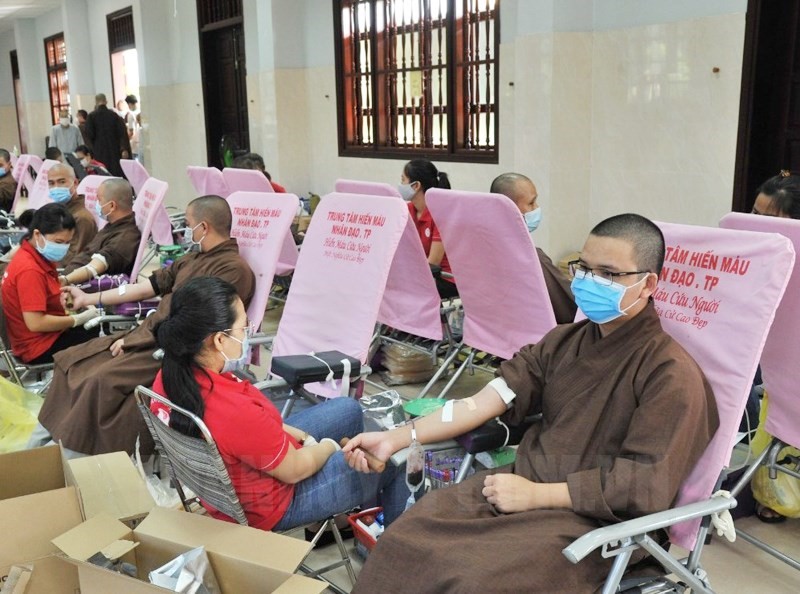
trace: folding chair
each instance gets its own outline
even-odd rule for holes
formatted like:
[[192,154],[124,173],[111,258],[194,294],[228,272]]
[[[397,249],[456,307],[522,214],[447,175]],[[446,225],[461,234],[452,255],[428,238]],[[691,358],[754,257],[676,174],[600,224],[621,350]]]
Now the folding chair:
[[[443,307],[414,224],[409,216],[394,257],[378,315],[378,322],[384,326],[376,331],[376,350],[379,342],[401,344],[430,355],[436,364],[441,346],[446,343],[445,360],[456,345],[446,319],[453,307]],[[377,197],[401,197],[396,188],[384,183],[342,179],[335,181],[335,191]],[[393,332],[386,332],[389,328],[410,334],[400,341]],[[425,346],[420,338],[433,343]]]
[[[765,429],[772,437],[768,447],[753,461],[732,490],[734,496],[738,495],[751,479],[756,470],[762,466],[768,468],[770,478],[775,480],[779,471],[799,479],[800,473],[778,462],[779,453],[787,446],[800,447],[800,430],[797,423],[800,418],[800,402],[797,397],[798,374],[795,356],[800,350],[800,317],[798,313],[798,297],[800,293],[800,267],[795,267],[786,292],[775,314],[775,319],[766,341],[761,360],[762,377],[769,397]],[[739,229],[781,234],[789,239],[797,252],[800,245],[800,220],[732,213],[722,218],[719,226],[728,229]],[[800,560],[791,558],[772,546],[737,528],[737,536],[800,571]]]
[[53,201],[49,197],[48,174],[49,170],[60,162],[48,159],[44,161],[39,169],[35,180],[29,192],[28,203],[28,208],[37,209],[46,204]]
[[[31,169],[38,170],[41,166],[42,161],[37,155],[23,154],[18,157],[13,169],[12,173],[17,183],[14,199],[12,205],[10,214],[15,214],[23,188],[27,191],[28,195],[31,193],[35,179],[31,173]],[[38,167],[34,167],[34,157],[38,162]]]
[[[720,421],[716,434],[692,472],[683,483],[673,509],[597,529],[576,540],[561,552],[575,564],[597,549],[602,549],[602,556],[615,559],[602,591],[606,594],[619,591],[642,592],[684,591],[687,586],[695,593],[713,593],[700,559],[713,516],[736,506],[735,498],[722,494],[710,495],[718,488],[730,455],[753,376],[777,308],[787,286],[794,262],[794,250],[789,240],[780,235],[659,223],[666,238],[667,258],[654,299],[663,326],[696,360],[714,390]],[[664,576],[622,579],[632,553],[641,547],[664,567]],[[668,528],[671,543],[691,551],[687,559],[677,560],[647,533]]]
[[[188,487],[201,500],[242,525],[249,524],[215,441],[203,420],[191,412],[175,405],[166,398],[143,386],[138,386],[135,393],[137,405],[153,438],[156,450],[165,462],[168,473],[176,488],[186,511],[192,513],[191,500],[187,498],[184,487]],[[344,565],[353,585],[356,579],[350,558],[339,530],[333,517],[328,517],[316,532],[311,545],[312,549],[325,531],[331,529],[342,559],[317,570],[311,570],[305,563],[306,556],[301,563],[300,569],[311,577],[319,577],[329,583],[331,589],[337,592],[346,592],[322,575]],[[204,438],[189,437],[171,428],[157,417],[150,409],[149,404],[152,399],[191,420]]]
[[[407,208],[399,198],[376,201],[372,197],[349,194],[331,193],[322,199],[309,226],[292,283],[292,289],[287,300],[273,345],[273,370],[276,358],[286,355],[306,355],[312,352],[338,351],[361,362],[361,372],[365,371],[374,329],[392,261],[408,218]],[[315,402],[316,396],[333,397],[341,395],[342,388],[339,382],[335,387],[330,384],[310,384],[302,395]],[[288,415],[297,393],[293,392],[283,411],[284,416]]]
[[39,385],[33,385],[25,380],[32,376],[39,381],[46,375],[53,370],[53,363],[31,365],[18,360],[13,353],[7,333],[6,323],[1,300],[0,302],[0,354],[4,363],[5,368],[9,375],[9,379],[18,385],[34,392],[44,394],[49,386],[49,380]]
[[216,195],[226,198],[230,195],[231,191],[228,186],[221,171],[215,167],[191,166],[187,166],[187,174],[191,183],[197,194],[197,196]]
[[98,216],[95,207],[97,200],[97,194],[99,186],[105,181],[115,179],[121,179],[116,177],[95,175],[88,175],[78,184],[77,193],[84,196],[85,203],[85,207],[94,217],[99,230],[106,226],[107,221]]
[[466,346],[468,353],[439,396],[444,397],[465,370],[474,368],[474,358],[479,350],[504,359],[509,359],[523,346],[535,343],[556,325],[555,318],[539,260],[523,219],[513,202],[502,195],[449,190],[432,189],[426,193],[426,204],[438,227],[455,277],[458,281],[459,293],[464,309],[463,344],[455,349],[426,387],[423,394],[436,382]]

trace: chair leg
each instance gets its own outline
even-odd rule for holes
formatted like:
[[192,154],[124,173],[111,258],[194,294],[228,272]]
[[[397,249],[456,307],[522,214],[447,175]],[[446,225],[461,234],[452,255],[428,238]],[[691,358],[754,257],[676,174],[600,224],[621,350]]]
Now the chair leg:
[[419,398],[423,398],[437,381],[446,373],[450,365],[461,351],[463,345],[459,344],[444,360],[440,367],[434,375],[423,388],[418,397]]
[[444,398],[449,391],[466,369],[470,368],[474,359],[476,352],[474,348],[470,350],[469,354],[464,362],[456,371],[438,396],[440,398]]
[[[314,536],[311,542],[312,548],[308,555],[301,561],[300,570],[310,577],[322,579],[329,584],[329,588],[338,594],[349,594],[348,591],[344,590],[335,584],[324,575],[328,572],[338,567],[345,566],[352,585],[354,585],[356,580],[355,572],[352,566],[352,562],[343,541],[339,528],[336,526],[335,517],[333,516],[326,519]],[[312,569],[306,564],[306,560],[315,547],[322,535],[329,526],[332,532],[341,556],[341,560],[330,564],[318,569]]]

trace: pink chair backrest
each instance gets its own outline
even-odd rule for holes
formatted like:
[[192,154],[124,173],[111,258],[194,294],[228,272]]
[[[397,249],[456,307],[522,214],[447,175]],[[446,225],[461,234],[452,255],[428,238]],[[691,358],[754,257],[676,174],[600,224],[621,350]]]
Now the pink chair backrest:
[[187,166],[187,174],[191,183],[198,196],[211,195],[216,195],[227,198],[231,193],[221,171],[215,167]]
[[17,185],[14,198],[12,205],[11,212],[15,212],[23,187],[27,188],[29,193],[34,181],[30,173],[29,167],[31,155],[23,154],[18,157],[15,165],[12,171],[14,178],[17,182]]
[[222,172],[225,181],[228,187],[231,192],[240,191],[267,192],[275,192],[269,181],[263,173],[257,170],[242,169],[226,167]]
[[[654,300],[663,328],[685,348],[698,364],[713,388],[720,420],[719,429],[699,461],[682,485],[676,506],[709,498],[722,470],[727,465],[755,371],[778,305],[784,293],[794,264],[795,254],[791,242],[781,235],[663,223],[658,223],[664,233],[667,249],[665,262]],[[675,525],[670,531],[672,542],[688,549],[693,548],[699,521]]]
[[[304,354],[336,350],[365,362],[391,264],[408,218],[408,210],[400,200],[377,200],[373,197],[333,193],[325,196],[317,208],[306,234],[291,287],[273,346],[273,356]],[[323,395],[338,395],[338,391],[321,385],[311,389]]]
[[134,193],[138,196],[145,183],[150,177],[150,175],[141,163],[135,160],[129,159],[120,159],[120,165],[124,174],[133,187]]
[[337,179],[335,183],[335,191],[342,193],[360,194],[376,196],[382,196],[401,197],[398,190],[394,187],[388,184],[381,182],[374,182],[345,179]]
[[99,217],[96,212],[95,205],[97,201],[97,192],[99,187],[104,181],[112,179],[121,179],[116,177],[93,175],[88,175],[78,184],[77,192],[84,195],[85,201],[85,207],[94,217],[99,229],[102,229],[107,223],[107,221]]
[[[797,389],[800,384],[796,356],[800,351],[800,265],[793,270],[785,295],[778,308],[761,357],[762,376],[769,398],[765,428],[768,433],[796,447],[800,447],[800,400]],[[724,228],[779,233],[791,240],[796,252],[800,251],[800,220],[736,213],[731,213],[722,218],[719,225]]]
[[289,234],[289,229],[300,201],[296,195],[285,193],[234,192],[228,198],[233,218],[231,236],[237,239],[240,255],[248,262],[256,277],[256,290],[247,312],[250,320],[257,328],[261,325],[272,285],[278,258],[284,237]]
[[[406,332],[434,340],[441,340],[443,336],[440,314],[441,301],[414,224],[413,220],[409,217],[393,260],[378,317],[378,322]],[[341,179],[335,181],[336,192],[368,195],[379,197],[401,197],[397,189],[386,183]]]
[[42,158],[34,154],[30,154],[29,166],[32,167],[35,173],[38,174],[42,165],[43,165],[44,161]]
[[[165,206],[162,201],[167,188],[167,184],[158,180],[159,184],[151,185],[147,184],[152,178],[147,178],[137,191],[130,177],[128,179],[137,195],[134,201],[133,210],[136,216],[136,223],[144,235],[144,227],[149,216],[151,209],[155,208],[150,228],[153,240],[158,245],[170,245],[174,244],[173,235],[173,229]],[[163,192],[155,207],[156,190],[160,191],[160,184],[164,184]],[[139,166],[143,172],[143,167],[136,161],[131,161]]]
[[432,189],[425,193],[426,204],[440,232],[464,308],[464,343],[508,360],[523,346],[537,342],[556,325],[555,318],[539,260],[522,216],[513,202],[503,195],[449,190]]
[[60,162],[48,159],[42,163],[38,171],[36,179],[33,184],[33,188],[29,190],[28,208],[37,209],[44,205],[52,201],[49,196],[48,177],[48,170]]
[[298,259],[298,248],[291,233],[287,233],[284,238],[276,270],[276,274],[281,276],[289,274],[295,270]]
[[[130,277],[132,283],[135,283],[141,268],[149,237],[154,234],[154,227],[161,212],[165,212],[163,203],[168,187],[167,183],[150,177],[145,183],[135,201],[133,206],[137,225],[141,231],[141,239]],[[159,245],[168,245],[172,243],[171,237],[169,243],[160,243],[154,239]]]

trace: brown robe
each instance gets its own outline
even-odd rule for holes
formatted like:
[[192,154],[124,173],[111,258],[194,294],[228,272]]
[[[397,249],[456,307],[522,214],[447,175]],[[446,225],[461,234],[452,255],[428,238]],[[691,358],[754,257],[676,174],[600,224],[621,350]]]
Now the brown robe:
[[10,170],[6,175],[0,178],[0,208],[8,213],[12,208],[16,191],[17,184]]
[[577,307],[571,289],[570,283],[560,270],[556,267],[552,261],[540,248],[535,248],[539,258],[547,289],[554,312],[557,324],[573,323],[577,311]]
[[545,509],[495,516],[481,493],[485,472],[470,478],[462,484],[429,493],[387,529],[368,559],[354,591],[358,593],[387,592],[593,592],[601,585],[612,562],[595,553],[573,566],[560,551],[578,537],[601,525],[670,508],[680,485],[706,447],[718,425],[716,404],[710,387],[693,359],[662,330],[653,305],[602,339],[597,325],[587,321],[557,327],[535,346],[525,347],[498,370],[518,397],[504,419],[511,423],[520,422],[527,414],[542,412],[544,420],[527,431],[519,447],[513,472],[535,482],[567,482],[574,510]]
[[119,274],[129,274],[134,264],[141,237],[141,233],[135,222],[135,215],[131,213],[114,222],[109,222],[89,243],[82,252],[76,254],[65,267],[65,275],[89,263],[94,254],[102,254],[106,259],[108,267],[104,274],[114,275]]
[[67,266],[75,256],[85,250],[89,243],[94,239],[98,232],[97,224],[94,217],[85,207],[85,199],[83,195],[76,195],[65,205],[74,218],[76,223],[75,231],[69,245],[69,249],[66,255],[60,264],[60,267]]
[[[186,255],[167,268],[159,270],[152,275],[162,299],[158,309],[139,326],[131,331],[94,339],[82,345],[63,350],[54,356],[55,368],[52,382],[39,415],[39,421],[50,433],[56,442],[60,441],[69,449],[92,455],[122,450],[133,453],[137,436],[141,438],[142,453],[150,453],[153,449],[153,442],[136,406],[133,393],[137,385],[151,386],[161,365],[152,356],[157,347],[153,331],[154,326],[168,315],[172,292],[192,278],[200,276],[215,276],[233,284],[246,306],[254,294],[255,278],[249,266],[239,255],[236,239],[230,239],[207,252]],[[108,348],[119,338],[124,338],[124,353],[113,358]]]

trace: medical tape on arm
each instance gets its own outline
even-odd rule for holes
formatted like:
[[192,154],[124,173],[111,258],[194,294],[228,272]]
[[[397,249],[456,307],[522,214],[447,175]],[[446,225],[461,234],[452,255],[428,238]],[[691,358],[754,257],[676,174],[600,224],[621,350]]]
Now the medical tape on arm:
[[516,397],[516,395],[513,390],[511,390],[504,379],[499,376],[488,383],[488,386],[492,387],[499,395],[505,404],[507,408],[511,408],[511,404]]
[[96,278],[99,274],[96,268],[89,263],[84,266],[84,267],[89,273],[90,274],[90,278]]
[[442,414],[441,421],[444,423],[448,423],[453,421],[454,408],[457,403],[464,403],[470,411],[477,410],[477,406],[472,396],[461,400],[448,400],[442,408]]

